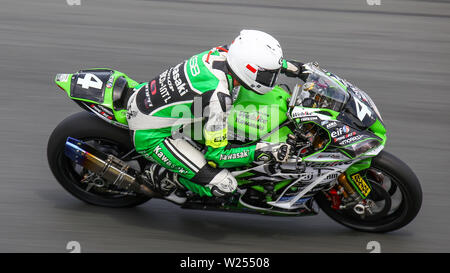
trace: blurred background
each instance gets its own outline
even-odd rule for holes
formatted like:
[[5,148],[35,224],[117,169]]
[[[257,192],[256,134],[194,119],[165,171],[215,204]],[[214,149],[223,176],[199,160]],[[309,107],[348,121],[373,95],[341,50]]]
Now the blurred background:
[[[0,8],[0,252],[68,252],[66,247],[69,241],[78,241],[82,252],[367,252],[368,241],[379,241],[382,252],[450,252],[449,179],[450,92],[448,88],[450,76],[450,1],[384,0],[305,0],[250,1],[164,0],[1,0]],[[49,170],[46,157],[46,145],[52,130],[67,116],[82,110],[67,97],[53,82],[56,73],[72,73],[82,68],[107,67],[122,71],[138,81],[147,81],[168,67],[176,64],[196,53],[230,42],[243,28],[264,30],[274,36],[281,42],[285,57],[306,61],[317,61],[321,66],[366,90],[380,109],[388,131],[387,150],[405,161],[421,180],[424,196],[422,209],[414,221],[400,230],[385,234],[357,233],[334,222],[323,213],[315,217],[291,218],[184,210],[165,201],[154,200],[133,209],[109,209],[90,206],[76,199],[63,190]]]

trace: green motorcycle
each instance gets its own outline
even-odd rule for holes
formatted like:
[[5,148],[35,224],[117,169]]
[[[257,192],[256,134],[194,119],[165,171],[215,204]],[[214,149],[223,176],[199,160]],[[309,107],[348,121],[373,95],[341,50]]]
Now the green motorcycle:
[[[47,153],[49,165],[58,182],[72,195],[90,204],[109,207],[130,207],[139,205],[153,198],[165,198],[164,192],[175,188],[182,193],[183,202],[175,202],[183,208],[241,212],[283,216],[295,216],[316,215],[320,209],[337,222],[354,229],[369,232],[386,232],[396,230],[410,223],[419,212],[422,201],[422,190],[417,177],[407,165],[395,156],[383,150],[386,142],[386,131],[379,111],[369,96],[351,83],[321,68],[315,63],[306,64],[309,75],[304,84],[296,84],[292,91],[286,84],[278,85],[269,93],[261,95],[242,88],[234,96],[234,103],[229,118],[229,142],[242,145],[257,141],[273,143],[289,142],[294,148],[288,162],[259,161],[246,166],[230,166],[229,169],[238,181],[238,189],[233,195],[226,198],[201,196],[195,193],[195,188],[165,180],[156,186],[145,182],[145,175],[151,163],[135,151],[130,136],[127,123],[127,101],[139,83],[118,71],[103,68],[84,70],[71,74],[58,74],[55,79],[56,84],[76,103],[87,111],[77,113],[66,118],[55,129],[49,139]],[[201,151],[206,151],[202,137],[195,137],[194,126],[180,128],[179,135]],[[216,162],[209,162],[212,167]]]

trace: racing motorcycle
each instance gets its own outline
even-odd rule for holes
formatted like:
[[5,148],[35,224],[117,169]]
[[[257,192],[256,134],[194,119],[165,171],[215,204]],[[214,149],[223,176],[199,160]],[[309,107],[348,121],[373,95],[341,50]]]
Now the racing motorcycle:
[[[363,91],[346,80],[320,67],[315,63],[306,64],[307,76],[305,83],[297,82],[292,89],[286,84],[277,85],[271,92],[264,95],[257,94],[242,87],[235,93],[233,107],[229,115],[229,142],[240,145],[258,141],[273,143],[287,142],[293,147],[288,161],[281,163],[274,160],[255,162],[247,166],[229,167],[238,182],[238,189],[229,197],[210,197],[200,196],[181,184],[164,178],[155,185],[148,180],[149,164],[154,164],[135,151],[127,125],[127,99],[140,88],[141,84],[119,71],[101,68],[82,70],[72,74],[56,74],[55,82],[72,100],[85,110],[67,117],[55,129],[49,139],[47,153],[50,169],[59,183],[75,197],[90,204],[109,207],[131,207],[139,205],[153,198],[164,198],[177,204],[182,208],[230,211],[282,216],[295,216],[316,215],[322,210],[335,221],[355,230],[370,232],[386,232],[396,230],[410,223],[419,212],[422,201],[422,190],[417,177],[407,165],[395,156],[383,150],[386,142],[386,131],[381,115],[371,98]],[[206,151],[202,138],[192,138],[192,131],[181,127],[178,133],[200,151]],[[177,189],[178,198],[170,199],[167,195]]]

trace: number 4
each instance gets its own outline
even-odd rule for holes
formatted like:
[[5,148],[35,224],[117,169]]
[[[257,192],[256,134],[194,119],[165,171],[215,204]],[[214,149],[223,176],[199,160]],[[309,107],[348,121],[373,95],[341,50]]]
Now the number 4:
[[91,73],[87,73],[84,78],[80,78],[80,76],[77,81],[77,84],[81,85],[81,87],[85,89],[89,89],[91,87],[97,89],[101,89],[103,85],[103,83],[96,75]]

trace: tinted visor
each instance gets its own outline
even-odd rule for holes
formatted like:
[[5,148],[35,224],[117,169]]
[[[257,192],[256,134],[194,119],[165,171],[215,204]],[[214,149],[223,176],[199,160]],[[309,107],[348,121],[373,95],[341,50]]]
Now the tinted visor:
[[258,70],[257,73],[256,78],[256,82],[257,82],[265,86],[272,87],[274,86],[281,68],[280,69],[270,70]]

